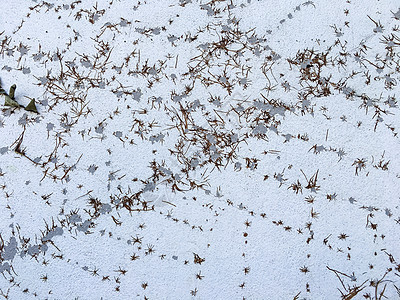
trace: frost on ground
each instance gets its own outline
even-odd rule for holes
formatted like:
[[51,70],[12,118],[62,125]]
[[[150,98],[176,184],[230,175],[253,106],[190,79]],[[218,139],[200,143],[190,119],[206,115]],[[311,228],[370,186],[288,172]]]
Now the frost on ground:
[[1,97],[0,140],[0,299],[398,299],[400,292],[400,179],[399,138],[400,2],[391,0],[285,1],[228,0],[46,1],[11,1],[0,12]]

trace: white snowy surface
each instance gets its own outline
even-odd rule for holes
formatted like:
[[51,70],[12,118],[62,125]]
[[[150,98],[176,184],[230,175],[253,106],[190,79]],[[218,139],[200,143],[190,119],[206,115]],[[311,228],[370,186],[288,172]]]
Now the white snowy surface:
[[[26,107],[34,97],[38,113],[3,105],[0,119],[0,299],[398,299],[400,295],[400,184],[399,131],[400,2],[391,0],[286,1],[268,0],[194,0],[24,1],[9,1],[0,11],[0,80],[5,94],[16,83],[15,101]],[[1,105],[5,104],[6,95],[1,95]]]

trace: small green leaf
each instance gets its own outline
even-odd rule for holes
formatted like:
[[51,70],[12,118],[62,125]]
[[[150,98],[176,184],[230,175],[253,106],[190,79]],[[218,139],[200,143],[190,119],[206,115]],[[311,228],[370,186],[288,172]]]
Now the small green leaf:
[[12,100],[13,99],[15,98],[14,96],[16,88],[16,84],[14,84],[10,87],[9,96]]
[[2,88],[1,81],[0,82],[0,95],[7,95],[6,91]]
[[20,106],[17,101],[16,101],[9,96],[10,95],[5,95],[5,101],[4,105],[7,106],[15,107],[19,108]]
[[33,112],[38,113],[35,103],[35,99],[33,98],[30,102],[25,108],[26,111],[30,111]]

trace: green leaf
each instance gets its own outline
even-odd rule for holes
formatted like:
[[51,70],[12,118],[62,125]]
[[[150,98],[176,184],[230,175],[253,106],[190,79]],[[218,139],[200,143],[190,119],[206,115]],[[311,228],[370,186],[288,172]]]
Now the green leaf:
[[10,95],[5,95],[5,101],[4,105],[7,106],[15,107],[19,108],[20,106],[17,101],[16,101],[9,96]]
[[10,87],[9,96],[12,100],[13,99],[15,98],[14,96],[16,88],[16,84],[14,84]]
[[0,82],[0,95],[7,95],[6,91],[2,88],[1,81]]
[[26,111],[30,111],[33,112],[38,113],[35,103],[35,99],[32,99],[30,102],[25,108]]

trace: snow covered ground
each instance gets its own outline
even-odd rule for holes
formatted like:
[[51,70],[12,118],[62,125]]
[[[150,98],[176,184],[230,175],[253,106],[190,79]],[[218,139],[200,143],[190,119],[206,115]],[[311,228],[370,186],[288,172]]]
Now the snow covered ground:
[[400,167],[399,146],[400,2],[391,0],[314,0],[193,0],[23,1],[8,2],[0,11],[1,100],[0,133],[0,299],[398,299],[400,295]]

